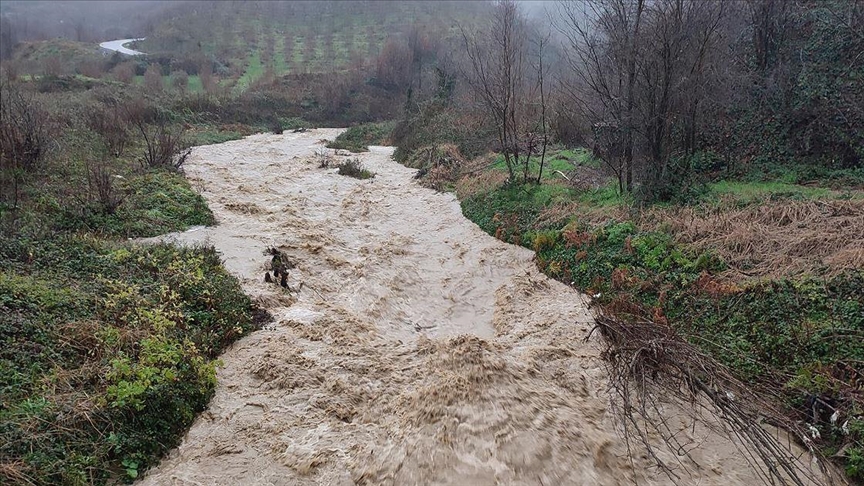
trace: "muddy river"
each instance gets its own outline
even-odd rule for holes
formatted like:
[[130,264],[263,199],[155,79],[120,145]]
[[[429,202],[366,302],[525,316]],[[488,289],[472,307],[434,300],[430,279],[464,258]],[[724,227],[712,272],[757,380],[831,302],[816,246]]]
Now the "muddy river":
[[[644,455],[629,460],[611,414],[597,338],[584,342],[593,324],[584,295],[537,272],[530,251],[495,240],[463,217],[455,197],[420,187],[412,178],[415,172],[391,160],[391,148],[375,147],[358,157],[377,176],[360,181],[318,166],[314,152],[322,150],[321,139],[333,139],[341,130],[320,129],[302,133],[255,135],[242,140],[196,148],[186,164],[187,175],[206,198],[220,224],[166,237],[183,243],[211,243],[222,253],[227,268],[241,280],[244,290],[272,314],[274,322],[238,342],[223,355],[218,387],[208,410],[199,416],[179,447],[143,478],[142,484],[342,485],[361,484],[414,485],[599,485],[671,483]],[[682,421],[680,435],[693,445],[693,460],[673,459],[682,485],[757,485],[757,477],[733,443]],[[297,264],[287,279],[296,294],[264,281],[268,247],[278,248]]]

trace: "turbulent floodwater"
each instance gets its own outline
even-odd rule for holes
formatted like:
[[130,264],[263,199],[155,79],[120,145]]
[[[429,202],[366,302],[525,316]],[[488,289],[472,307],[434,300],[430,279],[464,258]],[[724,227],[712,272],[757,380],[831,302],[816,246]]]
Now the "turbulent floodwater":
[[[143,484],[344,485],[356,484],[425,485],[600,485],[669,483],[644,456],[630,461],[610,415],[598,343],[585,339],[593,323],[583,295],[537,272],[531,251],[497,241],[463,217],[456,198],[420,187],[411,179],[414,172],[392,161],[390,148],[374,147],[360,158],[378,176],[362,182],[319,167],[312,156],[323,138],[334,138],[340,130],[321,129],[303,133],[252,136],[238,141],[196,148],[185,166],[192,183],[202,191],[220,224],[168,237],[185,243],[208,242],[222,252],[227,268],[240,279],[246,292],[274,315],[274,323],[236,343],[224,356],[218,387],[209,408],[195,422],[179,447],[143,478]],[[692,440],[695,463],[683,460],[678,471],[684,485],[756,485],[757,478],[736,447],[722,439],[682,422],[682,436]],[[303,282],[305,287],[293,296],[263,279],[267,262],[266,247],[277,247],[297,263],[287,282],[294,288]]]

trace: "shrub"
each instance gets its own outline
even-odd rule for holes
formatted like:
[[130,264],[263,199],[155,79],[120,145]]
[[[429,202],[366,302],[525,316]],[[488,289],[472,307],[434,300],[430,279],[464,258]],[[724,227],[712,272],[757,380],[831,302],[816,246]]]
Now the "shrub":
[[368,179],[372,178],[376,175],[365,168],[364,168],[359,159],[355,158],[353,159],[349,159],[337,165],[339,174],[359,179]]
[[131,138],[128,127],[128,122],[118,101],[113,99],[109,99],[92,108],[91,108],[86,119],[87,126],[101,136],[109,153],[116,157],[120,157],[123,153]]
[[332,162],[332,157],[326,149],[322,148],[315,151],[315,157],[317,164],[319,168],[329,168]]
[[268,129],[274,134],[281,134],[285,131],[281,120],[277,117],[272,117],[268,123]]
[[368,151],[368,145],[383,145],[388,142],[390,133],[394,125],[388,121],[383,123],[374,123],[361,125],[352,127],[339,134],[335,140],[327,143],[327,148],[348,150],[355,153]]
[[420,179],[422,185],[439,191],[443,191],[455,184],[459,177],[465,161],[457,147],[451,144],[445,144],[420,148],[413,153],[405,163],[408,167],[417,168],[418,172],[415,178]]
[[112,71],[112,75],[115,80],[122,83],[126,84],[130,84],[133,82],[135,75],[135,66],[131,61],[127,61],[117,65]]
[[89,194],[90,198],[94,199],[98,202],[101,212],[108,214],[114,214],[116,210],[122,202],[125,196],[115,186],[114,181],[115,179],[109,168],[108,164],[104,161],[92,162],[91,160],[87,165],[87,173]]
[[0,358],[0,388],[3,394],[3,406],[0,410],[0,477],[13,472],[35,484],[102,484],[117,480],[117,472],[132,480],[178,442],[196,413],[204,409],[214,389],[216,357],[227,345],[256,328],[251,301],[242,292],[238,281],[222,268],[220,258],[214,248],[181,248],[170,245],[132,246],[106,244],[87,237],[17,238],[0,237]]
[[36,169],[44,157],[48,146],[47,113],[31,97],[25,96],[13,83],[1,82],[0,87],[0,145],[0,188],[3,188],[3,195],[12,194],[12,207],[17,206],[20,184],[25,174]]
[[163,83],[161,66],[157,63],[153,63],[148,66],[144,74],[144,86],[146,90],[152,93],[158,93],[162,91],[164,87]]
[[184,138],[185,130],[184,126],[171,126],[163,118],[152,124],[148,124],[140,119],[133,121],[145,143],[145,151],[141,158],[141,163],[143,168],[157,169],[162,168],[176,170],[180,170],[190,154],[192,149]]
[[181,69],[174,71],[171,75],[171,84],[174,88],[183,93],[187,90],[189,79],[188,73]]

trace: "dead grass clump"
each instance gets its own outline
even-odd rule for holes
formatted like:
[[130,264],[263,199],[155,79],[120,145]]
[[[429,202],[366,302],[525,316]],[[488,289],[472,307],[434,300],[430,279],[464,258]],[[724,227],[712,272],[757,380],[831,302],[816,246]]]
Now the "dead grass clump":
[[420,180],[421,185],[439,191],[443,191],[458,180],[465,162],[464,158],[457,147],[451,144],[443,144],[424,147],[414,151],[405,165],[419,169],[415,177]]
[[323,148],[316,149],[313,159],[319,168],[329,168],[333,162],[333,158],[332,157],[327,149],[322,147]]
[[543,209],[538,215],[535,223],[535,227],[540,228],[548,227],[560,222],[570,220],[574,215],[578,215],[579,222],[595,227],[602,226],[611,221],[625,221],[629,216],[624,208],[617,206],[598,207],[585,204],[578,202],[564,202],[551,205]]
[[713,250],[729,264],[731,276],[780,278],[803,273],[826,276],[834,276],[847,270],[864,268],[864,200],[846,201],[824,201],[778,202],[740,208],[693,208],[651,209],[640,215],[639,224],[642,229],[665,228],[680,242],[691,245],[701,250]]
[[[659,436],[670,449],[685,455],[695,445],[683,442],[678,425],[670,421],[669,406],[676,408],[691,424],[698,420],[719,434],[732,440],[767,484],[820,484],[806,458],[795,457],[764,424],[780,427],[815,454],[820,468],[832,485],[830,473],[824,465],[826,461],[812,446],[810,437],[801,426],[784,415],[772,390],[754,390],[752,386],[736,379],[727,368],[689,343],[668,324],[639,317],[625,301],[621,306],[613,303],[597,312],[596,327],[604,337],[606,346],[602,353],[609,378],[613,410],[620,422],[629,454],[635,444],[640,444],[670,479],[677,484],[687,481],[676,474],[676,466],[661,459],[654,439]],[[717,417],[715,422],[705,417]]]
[[457,196],[461,201],[483,193],[489,192],[503,185],[507,179],[507,174],[500,171],[489,171],[465,176],[458,180],[455,187]]

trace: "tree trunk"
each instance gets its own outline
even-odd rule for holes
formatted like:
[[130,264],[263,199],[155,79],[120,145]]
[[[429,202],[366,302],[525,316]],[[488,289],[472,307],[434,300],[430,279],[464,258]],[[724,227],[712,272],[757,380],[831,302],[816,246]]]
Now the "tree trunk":
[[627,95],[627,105],[625,117],[625,136],[624,171],[625,175],[624,188],[628,191],[632,191],[633,165],[633,115],[636,68],[636,48],[644,5],[644,0],[637,0],[637,8],[634,28],[630,40],[628,66]]

